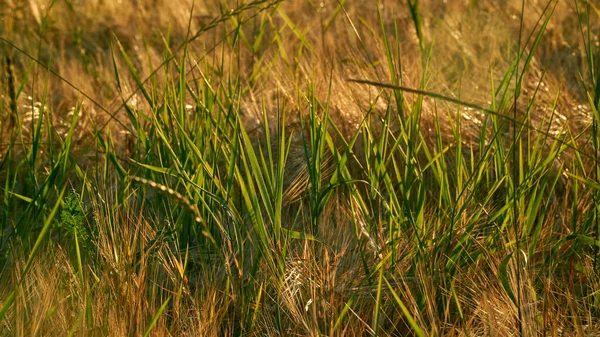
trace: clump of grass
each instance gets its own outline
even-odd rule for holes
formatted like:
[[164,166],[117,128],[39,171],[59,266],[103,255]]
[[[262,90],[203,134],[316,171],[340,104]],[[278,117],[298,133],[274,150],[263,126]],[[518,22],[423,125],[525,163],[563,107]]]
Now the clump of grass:
[[[354,336],[359,335],[591,335],[599,333],[598,308],[598,106],[599,96],[597,16],[591,2],[571,8],[556,0],[540,5],[511,0],[502,6],[477,2],[444,4],[427,0],[373,5],[344,2],[313,4],[257,0],[248,2],[158,3],[153,11],[145,3],[108,5],[101,12],[96,5],[54,2],[49,6],[9,4],[15,16],[23,16],[26,26],[3,13],[2,41],[12,66],[2,87],[0,167],[2,206],[0,331],[4,335],[171,335],[236,336],[249,334]],[[568,75],[576,71],[581,74],[575,81]]]

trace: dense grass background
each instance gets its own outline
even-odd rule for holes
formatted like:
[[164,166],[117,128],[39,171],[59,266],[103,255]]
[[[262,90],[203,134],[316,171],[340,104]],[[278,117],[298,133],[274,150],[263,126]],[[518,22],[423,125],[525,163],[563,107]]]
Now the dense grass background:
[[600,221],[599,110],[600,90],[599,3],[591,0],[521,1],[311,1],[86,1],[4,0],[0,9],[1,98],[0,103],[0,226],[0,332],[7,336],[138,336],[361,336],[600,336]]

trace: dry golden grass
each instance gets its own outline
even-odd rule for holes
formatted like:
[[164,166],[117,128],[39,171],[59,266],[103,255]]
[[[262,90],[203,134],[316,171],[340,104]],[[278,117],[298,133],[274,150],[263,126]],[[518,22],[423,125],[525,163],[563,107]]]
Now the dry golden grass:
[[[7,336],[136,336],[148,333],[152,336],[418,336],[407,315],[429,336],[599,336],[598,277],[593,248],[576,248],[575,230],[587,226],[583,217],[598,208],[595,189],[565,174],[580,162],[591,178],[597,156],[591,142],[593,113],[585,93],[593,91],[582,33],[590,36],[589,46],[599,52],[597,2],[591,1],[590,26],[582,26],[574,1],[559,1],[525,75],[516,108],[520,120],[528,113],[531,139],[547,127],[548,135],[538,147],[547,155],[557,139],[577,138],[549,167],[550,177],[561,177],[544,213],[538,242],[520,271],[514,258],[502,267],[507,255],[517,253],[507,220],[493,217],[512,201],[505,191],[492,191],[490,185],[464,188],[475,197],[452,195],[464,210],[456,219],[436,200],[442,192],[433,172],[433,157],[422,151],[398,167],[418,167],[427,200],[419,209],[423,228],[452,228],[458,261],[452,262],[437,232],[403,227],[404,232],[392,234],[392,200],[405,190],[388,188],[384,172],[372,173],[373,145],[388,130],[403,130],[401,118],[384,121],[389,110],[398,116],[419,110],[419,140],[444,154],[452,191],[457,192],[481,152],[480,144],[492,142],[492,129],[481,132],[485,113],[426,96],[405,93],[404,111],[396,111],[394,91],[349,81],[360,79],[418,88],[489,107],[496,88],[516,58],[520,31],[525,55],[531,50],[547,2],[526,0],[521,28],[521,1],[419,1],[422,36],[420,40],[406,2],[387,1],[310,1],[256,2],[171,0],[139,1],[83,1],[5,0],[0,11],[0,54],[3,63],[0,93],[0,190],[4,196],[0,299],[6,305],[13,290],[17,298],[0,321],[0,333]],[[150,141],[161,138],[150,131],[170,98],[189,107],[179,109],[189,115],[182,134],[201,129],[210,141],[197,137],[193,141],[210,163],[198,161],[197,172],[208,166],[219,176],[257,174],[255,168],[231,163],[225,155],[212,153],[220,133],[200,119],[201,106],[234,83],[232,95],[207,108],[222,113],[233,111],[248,131],[252,146],[241,146],[245,163],[251,148],[258,153],[277,148],[279,113],[285,112],[285,125],[293,133],[283,178],[282,227],[316,237],[264,244],[253,216],[274,221],[267,210],[245,209],[241,192],[207,206],[190,191],[212,179],[191,177],[184,184],[176,180],[186,175],[170,166],[166,180],[153,187],[127,176],[156,164],[137,165],[143,158],[160,157],[160,163],[192,158],[164,158],[147,146],[142,156],[140,129]],[[67,142],[70,146],[66,180],[84,194],[85,225],[92,238],[86,243],[64,238],[60,228],[53,229],[27,271],[30,249],[50,210],[31,200],[55,170],[56,156]],[[342,152],[356,133],[361,133],[348,156],[348,169],[358,192],[347,182],[339,184],[316,217],[310,196],[318,181],[324,184],[342,171],[336,153],[327,149],[318,179],[312,180],[309,165],[317,150],[303,144],[311,135],[309,121],[313,107],[320,114],[327,112],[339,133],[329,124],[332,146]],[[204,226],[189,219],[189,207],[181,213],[177,207],[185,197],[197,203],[202,215],[213,214],[221,228],[182,244],[183,231],[178,221]],[[150,105],[128,67],[125,53],[152,97],[164,107]],[[512,125],[502,125],[500,143],[512,144]],[[179,134],[167,134],[171,146],[186,142]],[[527,223],[527,203],[522,202],[518,220]],[[170,180],[180,196],[162,193]],[[506,237],[490,240],[489,232],[506,230]],[[512,117],[513,105],[508,103],[498,111]],[[69,139],[74,110],[81,114]],[[507,283],[522,305],[517,307],[506,288]],[[422,247],[409,233],[424,233]],[[402,141],[397,152],[408,152],[411,145]],[[191,85],[189,91],[176,91],[179,82]],[[153,178],[166,176],[165,171],[154,170]],[[183,79],[177,68],[184,64],[187,70]],[[56,202],[56,196],[42,200],[49,205]],[[172,119],[169,131],[180,130]],[[490,176],[503,168],[489,167]],[[367,115],[368,134],[361,124]],[[244,236],[234,238],[235,226]],[[505,90],[514,94],[514,81]],[[19,211],[34,214],[20,219]],[[587,2],[576,1],[581,12]],[[39,158],[30,159],[38,146]],[[196,101],[190,91],[201,94]]]

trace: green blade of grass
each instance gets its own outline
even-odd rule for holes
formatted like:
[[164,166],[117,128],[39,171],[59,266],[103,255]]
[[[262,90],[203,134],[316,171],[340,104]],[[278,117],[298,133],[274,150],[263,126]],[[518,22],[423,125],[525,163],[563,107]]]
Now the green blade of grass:
[[170,296],[161,306],[159,309],[152,318],[151,322],[150,322],[145,331],[143,335],[144,337],[148,337],[150,334],[152,330],[158,321],[163,312],[166,308],[171,298]]

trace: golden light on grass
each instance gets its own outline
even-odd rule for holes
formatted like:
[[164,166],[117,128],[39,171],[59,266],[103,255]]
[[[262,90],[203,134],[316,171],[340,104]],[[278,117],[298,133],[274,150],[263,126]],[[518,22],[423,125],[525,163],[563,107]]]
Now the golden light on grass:
[[375,1],[109,1],[8,1],[0,9],[1,78],[0,89],[0,335],[13,336],[364,336],[600,336],[599,305],[600,232],[599,25],[597,6],[589,1]]

